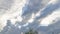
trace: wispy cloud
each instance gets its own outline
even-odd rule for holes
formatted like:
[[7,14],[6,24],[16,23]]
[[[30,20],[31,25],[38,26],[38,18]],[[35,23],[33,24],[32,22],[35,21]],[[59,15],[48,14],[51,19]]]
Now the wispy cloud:
[[[14,27],[18,28],[22,29],[20,30],[23,31],[21,30],[26,30],[26,28],[31,27],[31,28],[35,28],[35,29],[40,27],[41,26],[48,26],[54,23],[55,23],[57,18],[60,18],[60,4],[59,0],[45,0],[47,1],[41,0],[27,0],[29,1],[25,0],[14,0],[14,2],[12,6],[11,6],[9,10],[7,10],[5,11],[7,12],[2,15],[1,13],[0,18],[0,23],[2,26],[1,30],[4,26],[8,25],[6,24],[7,22],[5,21],[10,20],[11,20],[11,21],[14,26]],[[3,13],[3,12],[2,11],[2,13]],[[18,27],[16,27],[16,26],[17,26]]]

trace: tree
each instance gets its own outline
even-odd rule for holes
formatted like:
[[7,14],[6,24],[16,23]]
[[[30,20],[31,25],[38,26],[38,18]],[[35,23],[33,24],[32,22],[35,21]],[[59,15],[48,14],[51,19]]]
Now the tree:
[[31,29],[27,32],[24,33],[26,34],[37,34],[39,33],[35,30]]

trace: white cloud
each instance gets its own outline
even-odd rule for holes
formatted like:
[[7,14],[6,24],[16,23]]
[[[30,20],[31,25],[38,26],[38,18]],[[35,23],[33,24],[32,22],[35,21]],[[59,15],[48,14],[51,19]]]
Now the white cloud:
[[28,25],[30,23],[27,23],[23,25],[24,27]]
[[[16,20],[22,21],[22,16],[21,18],[22,12],[22,8],[26,2],[26,0],[14,0],[14,3],[12,7],[10,8],[12,9],[7,10],[6,13],[5,13],[2,15],[0,15],[0,23],[1,25],[0,26],[2,26],[0,29],[2,29],[5,25],[6,27],[6,23],[8,22],[5,21],[10,20],[12,21],[12,24],[14,24]],[[14,18],[17,17],[17,19]]]
[[28,21],[30,23],[32,23],[34,21],[35,15],[33,13],[31,17]]
[[54,4],[58,1],[56,0],[49,0],[51,1],[47,4]]
[[53,23],[53,20],[56,20],[56,18],[60,17],[60,9],[59,9],[55,11],[50,15],[43,19],[42,20],[40,24],[42,25],[40,26],[47,26]]
[[[4,14],[3,15],[0,15],[0,23],[1,25],[0,25],[1,29],[3,28],[4,26],[6,26],[6,24],[7,22],[6,22],[7,20],[11,20],[12,24],[15,24],[16,21],[20,21],[21,22],[23,19],[21,16],[22,15],[22,8],[25,5],[26,2],[26,0],[19,0],[17,1],[17,0],[14,0],[16,2],[13,5],[10,10],[7,10],[7,12]],[[40,19],[41,20],[41,23],[40,24],[41,24],[41,26],[47,26],[53,23],[53,20],[56,20],[56,18],[58,18],[59,17],[60,18],[60,9],[54,11],[51,15],[49,15],[46,18]],[[36,18],[36,17],[40,16],[40,12],[37,13],[37,14],[32,14],[31,18],[28,20],[26,24],[23,25],[25,27],[26,26],[29,24],[29,22],[32,23],[34,21],[34,18]],[[42,11],[45,10],[45,9],[49,4],[55,4],[57,2],[57,0],[52,0],[48,4],[46,4],[44,8],[40,9],[40,11]],[[18,26],[18,28],[21,28],[21,26]],[[17,17],[15,18],[15,17]],[[53,8],[53,7],[52,7]],[[25,20],[24,20],[25,21]],[[2,27],[1,26],[2,26]]]

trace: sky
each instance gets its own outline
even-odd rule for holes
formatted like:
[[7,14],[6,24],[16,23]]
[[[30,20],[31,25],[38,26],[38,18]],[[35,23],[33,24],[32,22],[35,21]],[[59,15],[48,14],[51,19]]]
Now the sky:
[[[25,24],[22,26],[26,26],[30,24],[28,23],[34,23],[35,20],[37,22],[38,21],[41,27],[42,26],[49,26],[51,24],[55,23],[59,17],[60,20],[60,1],[59,3],[60,0],[45,0],[47,1],[41,0],[35,0],[37,1],[33,0],[0,0],[0,23],[1,25],[0,26],[2,30],[5,25],[6,27],[7,20],[11,20],[12,24],[15,25],[16,21],[20,21],[18,22],[23,23]],[[20,29],[20,26],[19,27]]]

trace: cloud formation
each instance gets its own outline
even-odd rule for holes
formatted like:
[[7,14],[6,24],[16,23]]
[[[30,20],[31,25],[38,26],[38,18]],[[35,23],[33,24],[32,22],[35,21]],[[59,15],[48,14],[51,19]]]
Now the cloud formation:
[[[9,4],[7,6],[2,6],[4,8],[6,7],[8,10],[5,11],[5,9],[3,9],[4,11],[2,11],[0,13],[2,12],[2,14],[0,14],[0,23],[1,24],[0,26],[2,30],[2,32],[6,31],[7,33],[5,33],[5,34],[12,33],[13,34],[12,32],[16,32],[18,30],[18,32],[17,33],[19,33],[21,29],[21,33],[22,31],[25,31],[29,29],[29,27],[36,29],[42,26],[49,27],[52,24],[56,23],[56,21],[58,21],[58,17],[60,19],[60,2],[59,2],[60,0],[46,0],[45,2],[44,0],[6,0],[7,3]],[[10,20],[11,22],[9,26],[7,25],[7,21]],[[7,2],[12,2],[11,4],[13,5],[9,5],[10,3]],[[7,5],[2,2],[3,5]],[[7,27],[8,29],[5,29]],[[10,31],[13,30],[12,32]],[[12,29],[10,30],[10,28]],[[3,1],[5,2],[4,0]],[[16,34],[16,33],[13,33]],[[3,28],[3,27],[5,27]],[[12,4],[13,3],[13,4]],[[11,6],[11,7],[10,7]],[[1,9],[0,9],[1,10]],[[1,27],[2,26],[2,27]],[[5,30],[4,29],[5,29]],[[44,29],[43,29],[44,30]],[[4,33],[3,34],[4,34]]]

